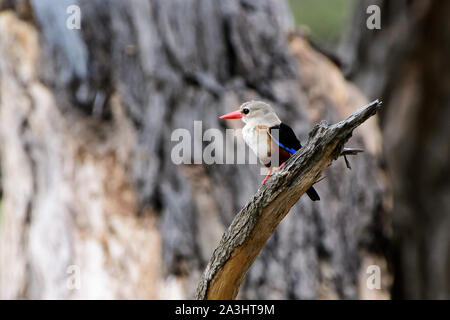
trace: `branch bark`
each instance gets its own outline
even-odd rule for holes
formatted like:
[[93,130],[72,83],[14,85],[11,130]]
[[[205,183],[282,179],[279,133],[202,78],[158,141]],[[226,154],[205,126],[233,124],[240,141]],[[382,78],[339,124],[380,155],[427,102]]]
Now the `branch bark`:
[[375,100],[357,111],[345,120],[330,126],[324,121],[314,127],[310,133],[308,143],[287,162],[283,169],[275,174],[256,193],[236,216],[222,238],[218,246],[215,250],[200,280],[196,294],[196,299],[235,299],[246,273],[273,232],[292,207],[299,199],[320,177],[324,169],[340,156],[344,149],[344,145],[350,138],[354,129],[376,113],[381,106],[381,101]]

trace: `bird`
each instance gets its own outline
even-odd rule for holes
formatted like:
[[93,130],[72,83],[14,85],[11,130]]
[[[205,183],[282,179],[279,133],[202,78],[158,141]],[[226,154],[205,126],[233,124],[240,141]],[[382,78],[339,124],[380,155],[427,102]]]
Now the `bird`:
[[[242,130],[242,135],[245,142],[254,153],[256,154],[260,161],[269,171],[262,183],[264,185],[271,175],[275,167],[272,164],[272,151],[278,148],[279,163],[281,163],[278,169],[282,168],[287,160],[302,147],[300,142],[291,127],[281,121],[273,109],[269,104],[262,101],[249,101],[242,104],[238,110],[226,114],[219,117],[221,119],[240,119],[246,124]],[[309,197],[313,201],[317,201],[321,199],[314,187],[310,187],[306,192]],[[274,137],[275,130],[277,130],[278,136]]]

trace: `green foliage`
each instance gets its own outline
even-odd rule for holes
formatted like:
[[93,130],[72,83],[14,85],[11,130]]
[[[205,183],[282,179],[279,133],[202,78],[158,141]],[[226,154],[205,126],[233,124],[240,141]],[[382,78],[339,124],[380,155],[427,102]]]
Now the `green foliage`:
[[343,31],[345,26],[349,21],[355,1],[356,0],[288,0],[297,25],[307,25],[311,33],[311,38],[320,44],[328,46],[332,46],[337,44]]

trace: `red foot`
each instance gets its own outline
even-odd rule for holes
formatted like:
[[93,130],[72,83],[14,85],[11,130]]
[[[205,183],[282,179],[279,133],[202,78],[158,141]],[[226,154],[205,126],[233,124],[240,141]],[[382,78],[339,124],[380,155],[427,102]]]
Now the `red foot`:
[[262,185],[266,184],[265,183],[269,178],[271,174],[271,170],[269,170],[267,175],[263,181],[262,180]]
[[279,169],[282,169],[286,162],[283,162],[279,167]]

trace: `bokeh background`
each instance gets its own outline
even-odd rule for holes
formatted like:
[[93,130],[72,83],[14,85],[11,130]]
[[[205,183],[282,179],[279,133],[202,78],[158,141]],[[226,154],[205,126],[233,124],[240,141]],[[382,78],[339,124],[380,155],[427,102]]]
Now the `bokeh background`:
[[[217,116],[233,110],[250,98],[269,102],[305,143],[314,124],[324,120],[332,123],[341,120],[372,99],[383,99],[381,114],[359,127],[347,145],[366,149],[364,153],[350,159],[352,169],[348,171],[342,158],[325,171],[326,178],[316,185],[322,201],[313,203],[303,196],[275,232],[248,273],[237,298],[244,299],[450,299],[450,125],[450,2],[435,0],[289,0],[218,0],[0,0],[0,299],[170,299],[193,298],[197,283],[219,239],[238,211],[260,186],[259,166],[239,165],[173,164],[171,133],[179,127],[193,131],[193,122],[201,119],[203,128],[242,128],[239,121],[220,121]],[[381,29],[371,30],[366,27],[367,6],[375,4],[381,9]],[[74,4],[81,8],[81,29],[66,28],[67,7]],[[381,288],[369,289],[367,267],[375,265],[380,269]]]

